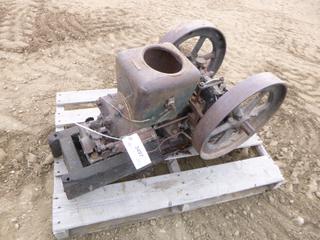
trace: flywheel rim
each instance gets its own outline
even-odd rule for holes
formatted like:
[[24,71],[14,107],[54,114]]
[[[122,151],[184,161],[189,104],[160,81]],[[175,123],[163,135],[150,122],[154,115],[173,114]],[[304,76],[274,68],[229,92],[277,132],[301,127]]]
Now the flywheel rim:
[[[267,72],[254,75],[240,82],[218,99],[208,110],[196,126],[192,136],[192,143],[194,147],[199,153],[201,158],[205,160],[213,159],[221,156],[233,150],[248,139],[265,124],[278,109],[283,101],[287,92],[285,83],[272,74]],[[207,146],[210,142],[212,137],[210,134],[214,133],[221,125],[220,125],[240,104],[244,102],[252,96],[256,94],[260,94],[260,92],[273,92],[269,96],[267,100],[273,103],[261,114],[252,119],[250,123],[249,119],[244,122],[253,124],[255,132],[248,134],[243,131],[239,133],[236,139],[226,147],[221,149],[209,148]]]
[[217,72],[221,65],[223,61],[225,55],[226,49],[226,43],[225,38],[221,31],[219,30],[210,22],[202,20],[195,20],[181,25],[165,34],[159,41],[161,43],[165,42],[169,42],[175,45],[178,49],[181,44],[189,39],[194,38],[192,37],[202,36],[210,40],[214,49],[214,55],[208,64],[207,69],[204,70],[207,72],[211,72],[212,76]]

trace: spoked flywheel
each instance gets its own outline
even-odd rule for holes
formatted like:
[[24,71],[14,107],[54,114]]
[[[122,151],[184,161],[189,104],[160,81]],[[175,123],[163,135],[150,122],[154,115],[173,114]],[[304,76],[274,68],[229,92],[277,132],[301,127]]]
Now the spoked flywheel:
[[222,33],[212,25],[212,23],[205,21],[196,20],[179,26],[177,28],[170,31],[164,36],[160,39],[160,43],[165,42],[169,42],[175,45],[198,69],[204,73],[208,73],[211,77],[217,72],[224,58],[225,53],[226,49],[226,44],[225,39]]
[[286,87],[283,81],[270,73],[259,73],[244,80],[236,85],[218,99],[206,112],[197,125],[193,133],[192,140],[192,144],[199,153],[201,158],[207,160],[219,157],[235,149],[260,129],[270,118],[277,110],[285,98],[286,92]]

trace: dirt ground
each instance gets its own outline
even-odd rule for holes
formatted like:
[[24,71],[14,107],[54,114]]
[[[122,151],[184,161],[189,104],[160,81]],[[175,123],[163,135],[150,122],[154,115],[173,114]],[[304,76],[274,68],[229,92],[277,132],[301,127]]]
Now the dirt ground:
[[320,0],[289,1],[279,0],[242,1],[232,0],[202,1],[88,0],[0,0],[0,207],[0,239],[52,239],[51,228],[52,162],[46,140],[48,133],[54,129],[55,93],[59,91],[102,88],[115,86],[114,61],[117,50],[158,42],[159,37],[175,25],[192,19],[206,19],[213,22],[226,36],[228,48],[225,60],[219,73],[230,83],[235,83],[251,74],[266,71],[272,72],[288,83],[288,95],[281,109],[261,133],[267,148],[279,165],[286,179],[286,183],[280,189],[260,195],[169,217],[156,219],[81,237],[81,239],[279,239],[320,239],[320,46]]

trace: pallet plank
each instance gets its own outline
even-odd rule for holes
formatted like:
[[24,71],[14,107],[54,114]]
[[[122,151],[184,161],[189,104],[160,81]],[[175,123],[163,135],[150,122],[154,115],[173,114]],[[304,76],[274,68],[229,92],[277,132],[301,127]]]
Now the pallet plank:
[[58,92],[56,95],[56,102],[57,106],[60,106],[70,104],[75,104],[90,103],[95,101],[100,97],[110,94],[118,93],[116,88],[112,88],[110,89],[102,89],[90,90],[74,91]]
[[259,135],[255,134],[252,136],[246,141],[237,148],[246,148],[256,146],[262,144],[262,140],[257,136]]
[[[125,221],[126,218],[161,209],[174,207],[198,202],[204,199],[212,199],[218,197],[268,185],[276,184],[284,180],[279,169],[269,157],[262,156],[260,157],[234,162],[176,173],[169,174],[126,182],[118,183],[106,186],[71,200],[67,200],[63,191],[59,190],[55,191],[55,197],[58,198],[53,203],[53,228],[54,232],[60,232],[66,230],[101,222],[111,221],[115,219],[122,219]],[[198,207],[202,207],[201,203]]]
[[75,122],[79,123],[80,122],[84,122],[87,118],[92,117],[93,117],[95,120],[100,113],[100,112],[98,108],[85,108],[87,109],[82,109],[70,110],[64,111],[57,114],[56,115],[55,123],[56,127],[59,127],[72,124]]
[[115,227],[119,227],[127,225],[131,223],[134,223],[138,221],[144,221],[149,219],[153,219],[159,217],[163,217],[183,212],[184,209],[188,211],[200,208],[199,205],[202,207],[212,206],[212,205],[251,196],[262,193],[273,188],[274,184],[268,185],[254,188],[254,189],[245,190],[241,192],[222,196],[211,199],[205,199],[194,203],[190,205],[186,204],[187,207],[180,206],[176,207],[160,209],[152,212],[147,212],[143,214],[130,217],[127,217],[125,220],[121,219],[114,219],[111,223],[110,221],[97,223],[83,227],[73,228],[75,229],[70,229],[70,236],[77,236],[104,230],[109,229]]
[[169,171],[169,172],[173,173],[174,172],[180,172],[181,170],[178,162],[177,159],[174,159],[169,161],[168,160],[167,164]]

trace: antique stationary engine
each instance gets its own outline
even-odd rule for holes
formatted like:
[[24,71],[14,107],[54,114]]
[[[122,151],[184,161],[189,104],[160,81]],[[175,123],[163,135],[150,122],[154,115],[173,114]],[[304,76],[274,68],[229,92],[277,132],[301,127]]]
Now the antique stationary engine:
[[[167,155],[192,147],[198,152],[201,158],[205,160],[217,158],[233,150],[260,129],[276,111],[284,100],[286,93],[286,87],[284,83],[271,73],[261,73],[250,77],[227,90],[224,78],[215,76],[223,60],[226,49],[225,36],[210,23],[205,21],[194,21],[169,32],[156,44],[122,51],[116,56],[117,92],[97,99],[97,105],[100,111],[100,116],[92,116],[62,131],[54,133],[49,136],[49,144],[55,157],[62,155],[68,171],[62,178],[65,191],[69,199],[91,190],[133,174],[165,160]],[[129,136],[135,133],[138,135],[151,161],[138,169],[135,165],[122,140],[125,136]]]

